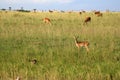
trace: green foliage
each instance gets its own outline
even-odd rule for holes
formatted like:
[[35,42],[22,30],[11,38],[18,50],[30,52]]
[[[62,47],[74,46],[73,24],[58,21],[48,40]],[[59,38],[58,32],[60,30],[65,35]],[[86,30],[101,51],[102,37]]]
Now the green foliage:
[[[119,80],[120,78],[120,43],[120,35],[119,37],[120,31],[120,22],[119,24],[120,18],[120,13],[103,13],[103,17],[99,17],[95,16],[92,12],[88,13],[84,13],[80,16],[78,12],[72,13],[48,13],[46,12],[30,13],[12,12],[12,11],[7,13],[3,12],[0,12],[0,80],[14,80],[18,76],[24,80]],[[73,36],[79,36],[78,40],[81,41],[88,41],[90,44],[89,48],[90,52],[86,52],[85,48],[82,48],[78,50],[76,46],[75,45]],[[85,25],[83,25],[83,22],[86,16],[91,16],[92,21]],[[47,17],[51,19],[51,21],[52,25],[47,24],[43,23],[43,18],[44,18]],[[37,63],[36,64],[32,64],[28,61],[33,59],[37,59]]]

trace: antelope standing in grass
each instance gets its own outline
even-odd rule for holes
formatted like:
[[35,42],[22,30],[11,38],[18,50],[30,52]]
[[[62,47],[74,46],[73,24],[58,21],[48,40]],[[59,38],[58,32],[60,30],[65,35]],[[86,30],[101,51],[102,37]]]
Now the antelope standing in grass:
[[85,41],[79,41],[77,40],[78,36],[77,38],[74,36],[76,47],[77,45],[78,49],[81,47],[85,47],[88,53],[89,50],[88,45],[89,47],[89,42]]
[[100,11],[95,11],[94,14],[97,15],[95,14],[100,14]]
[[95,15],[99,17],[102,17],[103,14],[99,11],[97,11],[93,13],[95,14]]
[[91,21],[91,17],[86,17],[84,21],[84,24]]
[[51,25],[51,20],[48,18],[44,18],[43,21],[45,23],[47,23]]
[[103,15],[104,14],[100,13],[95,15],[99,16],[97,17],[102,17]]

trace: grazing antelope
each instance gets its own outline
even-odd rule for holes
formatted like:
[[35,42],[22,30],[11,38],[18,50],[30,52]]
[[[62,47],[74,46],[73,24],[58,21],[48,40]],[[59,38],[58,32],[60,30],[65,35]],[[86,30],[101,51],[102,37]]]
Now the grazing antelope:
[[91,17],[86,17],[84,21],[84,24],[91,21]]
[[82,13],[83,12],[79,12],[80,16]]
[[43,21],[45,23],[47,23],[51,25],[51,20],[48,18],[44,18]]
[[102,13],[100,11],[97,11],[93,13],[99,17],[101,16],[102,18]]
[[87,12],[83,10],[82,13],[86,13]]
[[100,11],[95,11],[94,14],[100,14]]
[[85,41],[79,41],[77,40],[78,36],[77,38],[74,36],[76,47],[77,45],[78,49],[81,47],[85,47],[88,53],[89,50],[88,45],[89,47],[89,42]]
[[97,17],[102,17],[103,15],[104,14],[100,13],[95,15],[99,16]]
[[53,13],[53,11],[51,10],[48,11],[51,13]]

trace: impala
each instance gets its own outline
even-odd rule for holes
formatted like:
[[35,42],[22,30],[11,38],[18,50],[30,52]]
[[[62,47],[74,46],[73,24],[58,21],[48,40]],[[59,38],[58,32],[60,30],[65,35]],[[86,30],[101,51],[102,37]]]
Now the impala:
[[78,36],[77,38],[74,36],[76,47],[78,47],[78,49],[81,47],[85,47],[88,52],[89,50],[88,45],[89,47],[89,42],[85,41],[79,41],[77,40]]
[[45,18],[44,17],[43,22],[47,23],[51,25],[51,20],[49,18]]
[[91,21],[91,17],[86,17],[84,21],[84,24]]

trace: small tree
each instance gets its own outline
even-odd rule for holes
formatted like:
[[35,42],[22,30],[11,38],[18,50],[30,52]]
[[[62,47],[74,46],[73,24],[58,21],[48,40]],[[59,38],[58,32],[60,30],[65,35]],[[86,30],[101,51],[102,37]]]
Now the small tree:
[[36,9],[33,9],[34,13],[36,12]]
[[24,10],[22,6],[21,9],[22,10]]
[[3,8],[0,10],[5,11],[7,10]]
[[9,7],[9,11],[13,10],[11,9],[13,8]]

